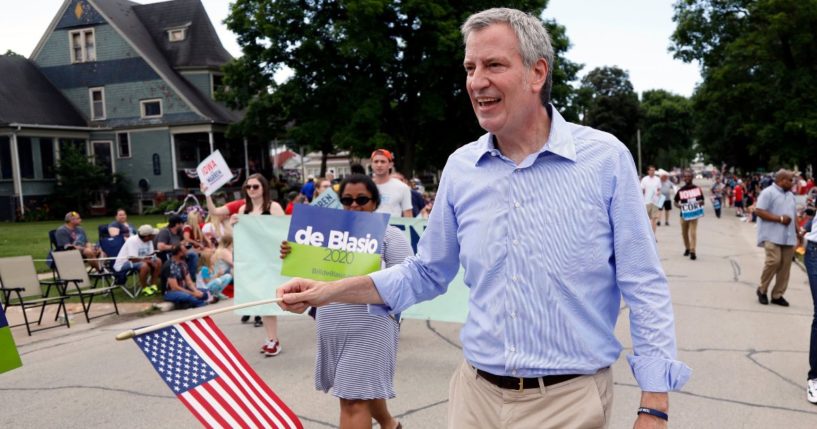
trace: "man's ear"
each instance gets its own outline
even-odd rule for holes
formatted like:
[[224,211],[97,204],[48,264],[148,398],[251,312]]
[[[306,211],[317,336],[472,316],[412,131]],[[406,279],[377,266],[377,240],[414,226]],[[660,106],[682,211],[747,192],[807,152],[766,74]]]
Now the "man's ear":
[[532,91],[536,92],[540,92],[544,86],[548,75],[549,69],[547,62],[541,58],[533,65],[530,72],[531,78],[529,81]]

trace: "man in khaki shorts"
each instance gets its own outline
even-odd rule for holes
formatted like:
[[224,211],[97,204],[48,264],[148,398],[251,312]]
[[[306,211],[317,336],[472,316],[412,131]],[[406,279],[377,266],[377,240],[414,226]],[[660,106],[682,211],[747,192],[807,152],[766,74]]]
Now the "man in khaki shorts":
[[657,227],[660,207],[654,204],[653,200],[657,193],[659,193],[661,189],[661,181],[659,177],[655,176],[656,169],[651,164],[648,168],[648,174],[642,178],[640,184],[647,212],[654,234],[655,234]]
[[518,10],[489,9],[472,16],[464,24],[466,88],[481,127],[489,133],[452,153],[445,167],[425,233],[418,244],[418,253],[402,264],[372,274],[330,282],[295,279],[277,288],[283,309],[296,312],[333,302],[379,304],[370,306],[370,313],[394,314],[444,293],[462,265],[470,292],[467,319],[460,333],[465,361],[451,378],[448,428],[598,428],[609,426],[613,391],[610,367],[623,351],[614,334],[622,296],[629,307],[633,352],[627,359],[642,392],[635,428],[666,428],[669,410],[668,391],[681,389],[692,371],[676,359],[673,313],[665,275],[661,268],[630,151],[612,135],[566,122],[549,101],[554,53],[542,21]]

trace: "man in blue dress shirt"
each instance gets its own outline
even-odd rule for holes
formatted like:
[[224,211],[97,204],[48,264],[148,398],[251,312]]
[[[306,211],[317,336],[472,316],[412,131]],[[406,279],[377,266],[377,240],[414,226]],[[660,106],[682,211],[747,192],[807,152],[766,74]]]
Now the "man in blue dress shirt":
[[690,368],[677,360],[673,313],[666,279],[662,270],[630,151],[612,135],[565,121],[549,102],[554,54],[547,33],[539,19],[513,9],[491,9],[471,16],[464,25],[466,86],[477,120],[488,133],[451,154],[444,169],[433,210],[415,256],[402,265],[372,274],[328,283],[295,279],[277,289],[284,309],[302,313],[307,306],[338,302],[375,304],[370,311],[393,314],[443,293],[462,264],[470,291],[468,317],[460,333],[465,361],[451,379],[448,428],[604,427],[609,424],[613,391],[610,367],[623,350],[614,333],[622,295],[629,309],[634,353],[627,358],[642,392],[635,428],[667,427],[668,391],[680,389],[690,376]]

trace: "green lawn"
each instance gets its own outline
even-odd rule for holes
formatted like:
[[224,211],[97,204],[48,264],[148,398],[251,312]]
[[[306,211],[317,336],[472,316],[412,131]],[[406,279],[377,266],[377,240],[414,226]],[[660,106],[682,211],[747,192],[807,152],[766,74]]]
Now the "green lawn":
[[[12,223],[0,222],[0,257],[30,255],[35,259],[46,259],[49,249],[48,231],[58,228],[64,222],[56,221],[46,221],[44,222],[22,222]],[[96,242],[98,238],[97,225],[113,222],[113,216],[93,218],[83,218],[82,226],[85,230],[89,240]],[[154,225],[166,222],[166,217],[161,215],[152,215],[150,216],[129,216],[129,223],[135,227],[144,224]],[[34,262],[38,272],[48,272],[49,270],[44,262]]]

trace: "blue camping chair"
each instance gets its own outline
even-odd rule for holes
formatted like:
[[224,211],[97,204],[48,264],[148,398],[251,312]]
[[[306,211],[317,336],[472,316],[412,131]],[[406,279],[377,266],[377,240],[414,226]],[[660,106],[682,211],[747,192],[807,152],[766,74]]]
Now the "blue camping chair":
[[[138,296],[141,290],[134,275],[137,272],[130,270],[119,272],[115,272],[113,268],[115,259],[106,259],[104,262],[105,267],[113,274],[113,285],[122,288],[125,293],[132,298]],[[120,235],[113,237],[109,236],[100,240],[99,245],[103,252],[110,258],[116,258],[125,242],[125,238]],[[131,277],[131,285],[128,287],[128,278]]]

